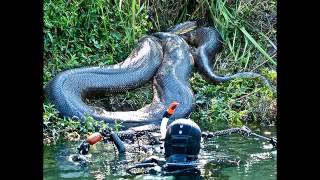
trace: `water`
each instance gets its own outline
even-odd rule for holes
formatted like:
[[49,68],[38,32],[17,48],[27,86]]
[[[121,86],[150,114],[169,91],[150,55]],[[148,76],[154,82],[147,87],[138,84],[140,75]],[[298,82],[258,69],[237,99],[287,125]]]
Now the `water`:
[[[256,140],[252,137],[246,138],[239,135],[232,135],[213,139],[203,145],[199,155],[199,167],[201,174],[196,177],[188,177],[191,179],[238,180],[264,179],[269,180],[276,179],[276,168],[277,154],[270,144],[266,142]],[[87,165],[82,165],[76,164],[69,159],[71,155],[76,154],[76,148],[80,142],[62,142],[55,146],[44,146],[44,180],[59,179],[150,179],[154,180],[159,179],[187,179],[187,177],[180,177],[153,175],[131,175],[126,173],[125,169],[142,160],[151,155],[149,152],[137,151],[138,147],[131,147],[130,152],[126,153],[126,157],[119,157],[115,151],[115,147],[111,144],[100,143],[90,149],[89,159],[91,162]],[[233,160],[241,159],[239,166],[231,166],[227,164],[218,164],[210,161],[214,160],[218,157]],[[253,131],[259,134],[271,137],[276,136],[275,127],[267,127],[262,129]],[[162,155],[154,151],[153,155]]]

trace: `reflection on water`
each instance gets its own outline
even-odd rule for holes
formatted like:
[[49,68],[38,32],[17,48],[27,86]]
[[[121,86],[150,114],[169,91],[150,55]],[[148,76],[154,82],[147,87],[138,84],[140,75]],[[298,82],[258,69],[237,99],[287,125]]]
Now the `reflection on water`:
[[[138,152],[139,147],[133,146],[129,147],[129,152],[126,153],[125,157],[119,157],[114,146],[110,144],[99,143],[98,145],[91,147],[88,158],[90,162],[87,164],[76,164],[69,158],[76,153],[76,148],[80,142],[63,142],[55,146],[44,146],[44,180],[57,179],[145,179],[150,179],[154,180],[159,179],[216,179],[220,180],[247,179],[276,179],[276,152],[269,143],[256,140],[252,138],[245,138],[238,135],[229,136],[216,138],[204,143],[199,155],[199,169],[201,173],[199,177],[182,176],[178,177],[153,175],[138,175],[136,176],[126,173],[125,169],[133,164],[141,161],[151,155],[151,151],[145,151],[141,148]],[[231,165],[227,163],[216,163],[216,158],[234,160],[240,160],[239,166]],[[259,132],[255,131],[260,134],[264,132],[268,132],[268,136],[275,136],[275,131],[274,127],[269,127]],[[161,156],[161,153],[156,150],[153,155]]]

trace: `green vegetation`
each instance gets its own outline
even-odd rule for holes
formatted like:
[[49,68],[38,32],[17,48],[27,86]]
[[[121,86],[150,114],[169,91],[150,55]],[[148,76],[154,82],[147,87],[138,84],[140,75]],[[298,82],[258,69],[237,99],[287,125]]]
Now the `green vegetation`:
[[[224,39],[224,49],[216,58],[213,69],[220,74],[227,75],[242,71],[253,71],[265,75],[276,87],[276,49],[276,0],[249,1],[245,0],[203,0],[198,2],[187,0],[170,1],[150,0],[146,1],[134,0],[123,1],[119,0],[44,0],[44,85],[58,73],[65,70],[79,67],[95,65],[107,65],[120,62],[128,56],[140,38],[147,34],[148,30],[158,31],[181,22],[191,19],[202,19],[205,24],[210,24],[216,27]],[[194,72],[191,82],[192,87],[196,95],[196,110],[191,116],[204,129],[219,129],[228,126],[240,126],[246,123],[267,125],[276,120],[276,95],[263,86],[261,82],[254,80],[235,80],[219,85],[213,85],[203,79],[199,73]],[[54,143],[61,137],[67,137],[70,133],[75,132],[85,135],[96,130],[97,124],[101,127],[106,125],[100,122],[96,122],[89,116],[85,122],[59,118],[55,109],[46,99],[44,103],[44,143]],[[127,109],[131,110],[140,108],[152,101],[152,92],[151,83],[130,92],[95,97],[88,99],[88,103],[103,107],[108,110]]]

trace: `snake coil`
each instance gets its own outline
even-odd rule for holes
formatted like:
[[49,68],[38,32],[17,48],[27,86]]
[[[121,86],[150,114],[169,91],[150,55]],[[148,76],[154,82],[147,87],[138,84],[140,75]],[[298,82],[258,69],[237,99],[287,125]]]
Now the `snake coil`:
[[[69,70],[60,73],[53,78],[48,84],[45,89],[49,100],[63,117],[77,117],[82,120],[87,114],[98,120],[102,120],[108,123],[114,123],[116,120],[122,122],[125,128],[133,127],[138,125],[151,124],[160,124],[167,107],[173,101],[178,101],[180,105],[173,116],[174,119],[188,117],[193,109],[195,104],[194,95],[191,89],[189,82],[194,64],[201,73],[209,80],[214,83],[220,83],[228,81],[235,78],[261,78],[266,84],[270,86],[267,80],[261,75],[251,72],[244,72],[235,74],[231,76],[219,76],[214,73],[212,67],[212,60],[221,49],[222,39],[220,35],[214,28],[208,27],[195,28],[196,23],[192,21],[177,25],[168,32],[159,32],[141,39],[136,47],[128,57],[121,63],[109,66],[86,67]],[[102,93],[107,93],[122,92],[139,87],[151,80],[153,77],[153,99],[152,103],[142,108],[135,111],[123,111],[109,112],[101,108],[88,106],[85,102],[85,98],[91,95]]]

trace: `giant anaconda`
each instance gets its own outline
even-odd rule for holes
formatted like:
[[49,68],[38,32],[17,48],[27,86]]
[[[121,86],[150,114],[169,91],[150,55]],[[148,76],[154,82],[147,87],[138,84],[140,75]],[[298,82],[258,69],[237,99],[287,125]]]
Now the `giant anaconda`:
[[[197,23],[193,22],[188,22],[174,27],[168,32],[159,32],[141,39],[138,44],[126,60],[118,64],[108,66],[86,67],[69,70],[60,73],[51,80],[46,87],[46,91],[49,99],[62,116],[83,118],[88,114],[97,120],[103,120],[108,123],[121,122],[126,128],[146,124],[159,124],[168,106],[172,101],[178,101],[180,104],[172,118],[182,118],[188,116],[191,112],[194,106],[194,95],[190,87],[189,81],[194,63],[194,62],[205,77],[215,83],[221,83],[237,77],[258,77],[266,80],[258,74],[249,72],[238,73],[234,75],[226,77],[222,77],[215,74],[212,69],[212,61],[221,48],[222,43],[222,39],[218,32],[213,28],[209,27],[202,27],[191,30],[189,29]],[[109,112],[102,109],[88,106],[84,101],[87,96],[101,92],[110,93],[125,91],[141,86],[150,80],[153,78],[153,103],[135,111],[125,111]]]

